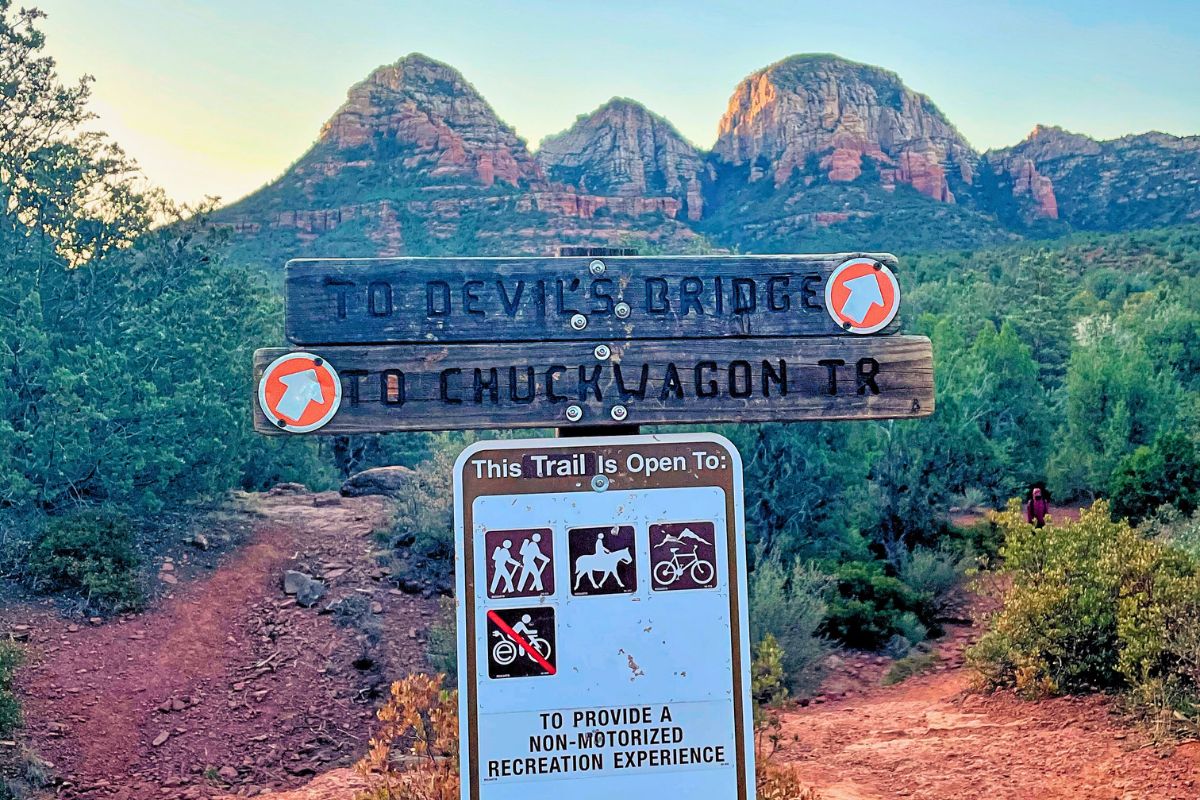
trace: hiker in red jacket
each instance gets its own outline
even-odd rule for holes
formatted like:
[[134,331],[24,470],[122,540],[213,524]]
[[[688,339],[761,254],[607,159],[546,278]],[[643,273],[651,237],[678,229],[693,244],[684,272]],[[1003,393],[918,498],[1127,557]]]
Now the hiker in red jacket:
[[1026,513],[1028,522],[1038,528],[1042,528],[1045,523],[1045,517],[1049,510],[1049,503],[1044,489],[1035,486],[1032,490],[1031,497],[1027,504]]

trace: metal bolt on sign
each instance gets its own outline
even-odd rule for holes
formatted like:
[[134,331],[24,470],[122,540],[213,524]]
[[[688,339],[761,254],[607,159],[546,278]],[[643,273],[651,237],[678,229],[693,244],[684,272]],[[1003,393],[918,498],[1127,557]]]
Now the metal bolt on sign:
[[590,484],[593,490],[597,492],[604,492],[609,488],[610,480],[604,475],[596,475],[591,480]]
[[626,407],[622,405],[616,405],[611,409],[610,414],[613,420],[620,422],[626,419],[628,415],[628,411]]
[[582,314],[576,313],[571,317],[570,322],[571,328],[577,331],[583,331],[588,325],[587,317]]
[[592,260],[589,265],[589,270],[591,274],[597,276],[601,275],[606,271],[606,267],[603,261],[599,260]]
[[617,303],[614,308],[615,316],[620,319],[625,319],[629,317],[631,312],[630,306],[626,303],[622,301]]
[[573,404],[566,409],[566,418],[571,422],[577,422],[583,417],[583,410],[579,405]]
[[607,345],[603,344],[599,344],[594,349],[594,355],[597,360],[604,361],[609,359],[612,354],[611,348]]

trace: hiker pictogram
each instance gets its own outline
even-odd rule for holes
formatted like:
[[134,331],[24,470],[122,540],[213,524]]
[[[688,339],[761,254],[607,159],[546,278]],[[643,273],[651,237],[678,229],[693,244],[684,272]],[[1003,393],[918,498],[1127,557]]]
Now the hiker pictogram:
[[575,528],[568,531],[568,541],[571,566],[571,592],[575,595],[599,595],[635,592],[637,580],[634,533],[633,526],[600,526],[596,527]]
[[554,594],[553,538],[551,528],[540,529],[504,530],[486,531],[484,541],[487,558],[487,576],[488,596],[492,598],[525,597]]
[[332,419],[340,405],[342,392],[340,379],[331,365],[321,357],[309,353],[299,352],[284,355],[275,360],[265,369],[259,382],[258,394],[260,407],[264,415],[279,429],[295,433],[309,432],[320,428]]
[[825,300],[828,313],[846,332],[858,334],[868,334],[882,330],[893,320],[899,308],[900,294],[898,282],[893,272],[884,264],[868,257],[848,260],[835,269],[826,283]]
[[555,629],[555,610],[548,606],[525,608],[487,610],[488,656],[488,670],[490,678],[532,677],[556,674]]
[[711,588],[716,585],[716,563],[715,526],[710,522],[688,522],[650,525],[652,588],[658,591]]

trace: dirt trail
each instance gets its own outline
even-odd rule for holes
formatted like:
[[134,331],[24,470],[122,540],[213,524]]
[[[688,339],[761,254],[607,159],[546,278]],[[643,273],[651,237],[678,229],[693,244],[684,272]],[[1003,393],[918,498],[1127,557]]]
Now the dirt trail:
[[[150,612],[96,625],[65,620],[45,607],[17,606],[0,614],[5,624],[29,626],[31,667],[23,671],[19,686],[33,746],[63,781],[59,796],[71,798],[202,798],[230,792],[249,794],[302,784],[319,772],[356,761],[373,727],[374,700],[390,680],[424,666],[422,634],[436,601],[392,590],[369,555],[377,546],[370,533],[387,518],[387,506],[378,498],[340,498],[335,495],[286,494],[253,499],[258,516],[244,545],[229,552],[212,575],[188,575],[188,565],[177,560],[158,577],[173,588]],[[293,567],[323,577],[330,590],[317,608],[301,608],[280,589],[282,572]],[[368,620],[378,637],[368,638],[363,626],[340,626],[318,609],[336,598],[358,594],[375,604]]]
[[794,765],[823,800],[1087,800],[1195,800],[1200,797],[1200,743],[1187,743],[1169,750],[1156,749],[1144,736],[1115,719],[1111,703],[1100,697],[1027,702],[1008,694],[982,695],[969,692],[970,674],[962,663],[962,652],[974,637],[974,628],[954,627],[939,649],[943,659],[936,671],[888,688],[877,686],[884,667],[860,665],[858,680],[845,692],[822,696],[822,702],[784,714],[784,746],[774,759]]

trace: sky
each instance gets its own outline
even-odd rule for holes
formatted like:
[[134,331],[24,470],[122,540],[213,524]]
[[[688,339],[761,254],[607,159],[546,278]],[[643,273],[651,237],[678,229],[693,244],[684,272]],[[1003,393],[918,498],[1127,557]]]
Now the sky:
[[63,79],[94,75],[93,104],[99,125],[140,162],[147,179],[183,203],[215,195],[230,203],[277,177],[313,143],[321,126],[344,101],[347,89],[376,67],[417,51],[455,66],[531,147],[616,95],[630,97],[669,119],[692,142],[707,150],[736,83],[754,71],[794,53],[829,52],[896,71],[911,88],[928,95],[978,150],[1015,144],[1040,122],[1105,139],[1154,129],[1178,135],[1200,134],[1200,2],[1196,0],[1059,0],[1006,2],[917,0],[683,2],[679,0],[436,0],[425,2],[370,0],[24,0],[50,14],[42,25]]

